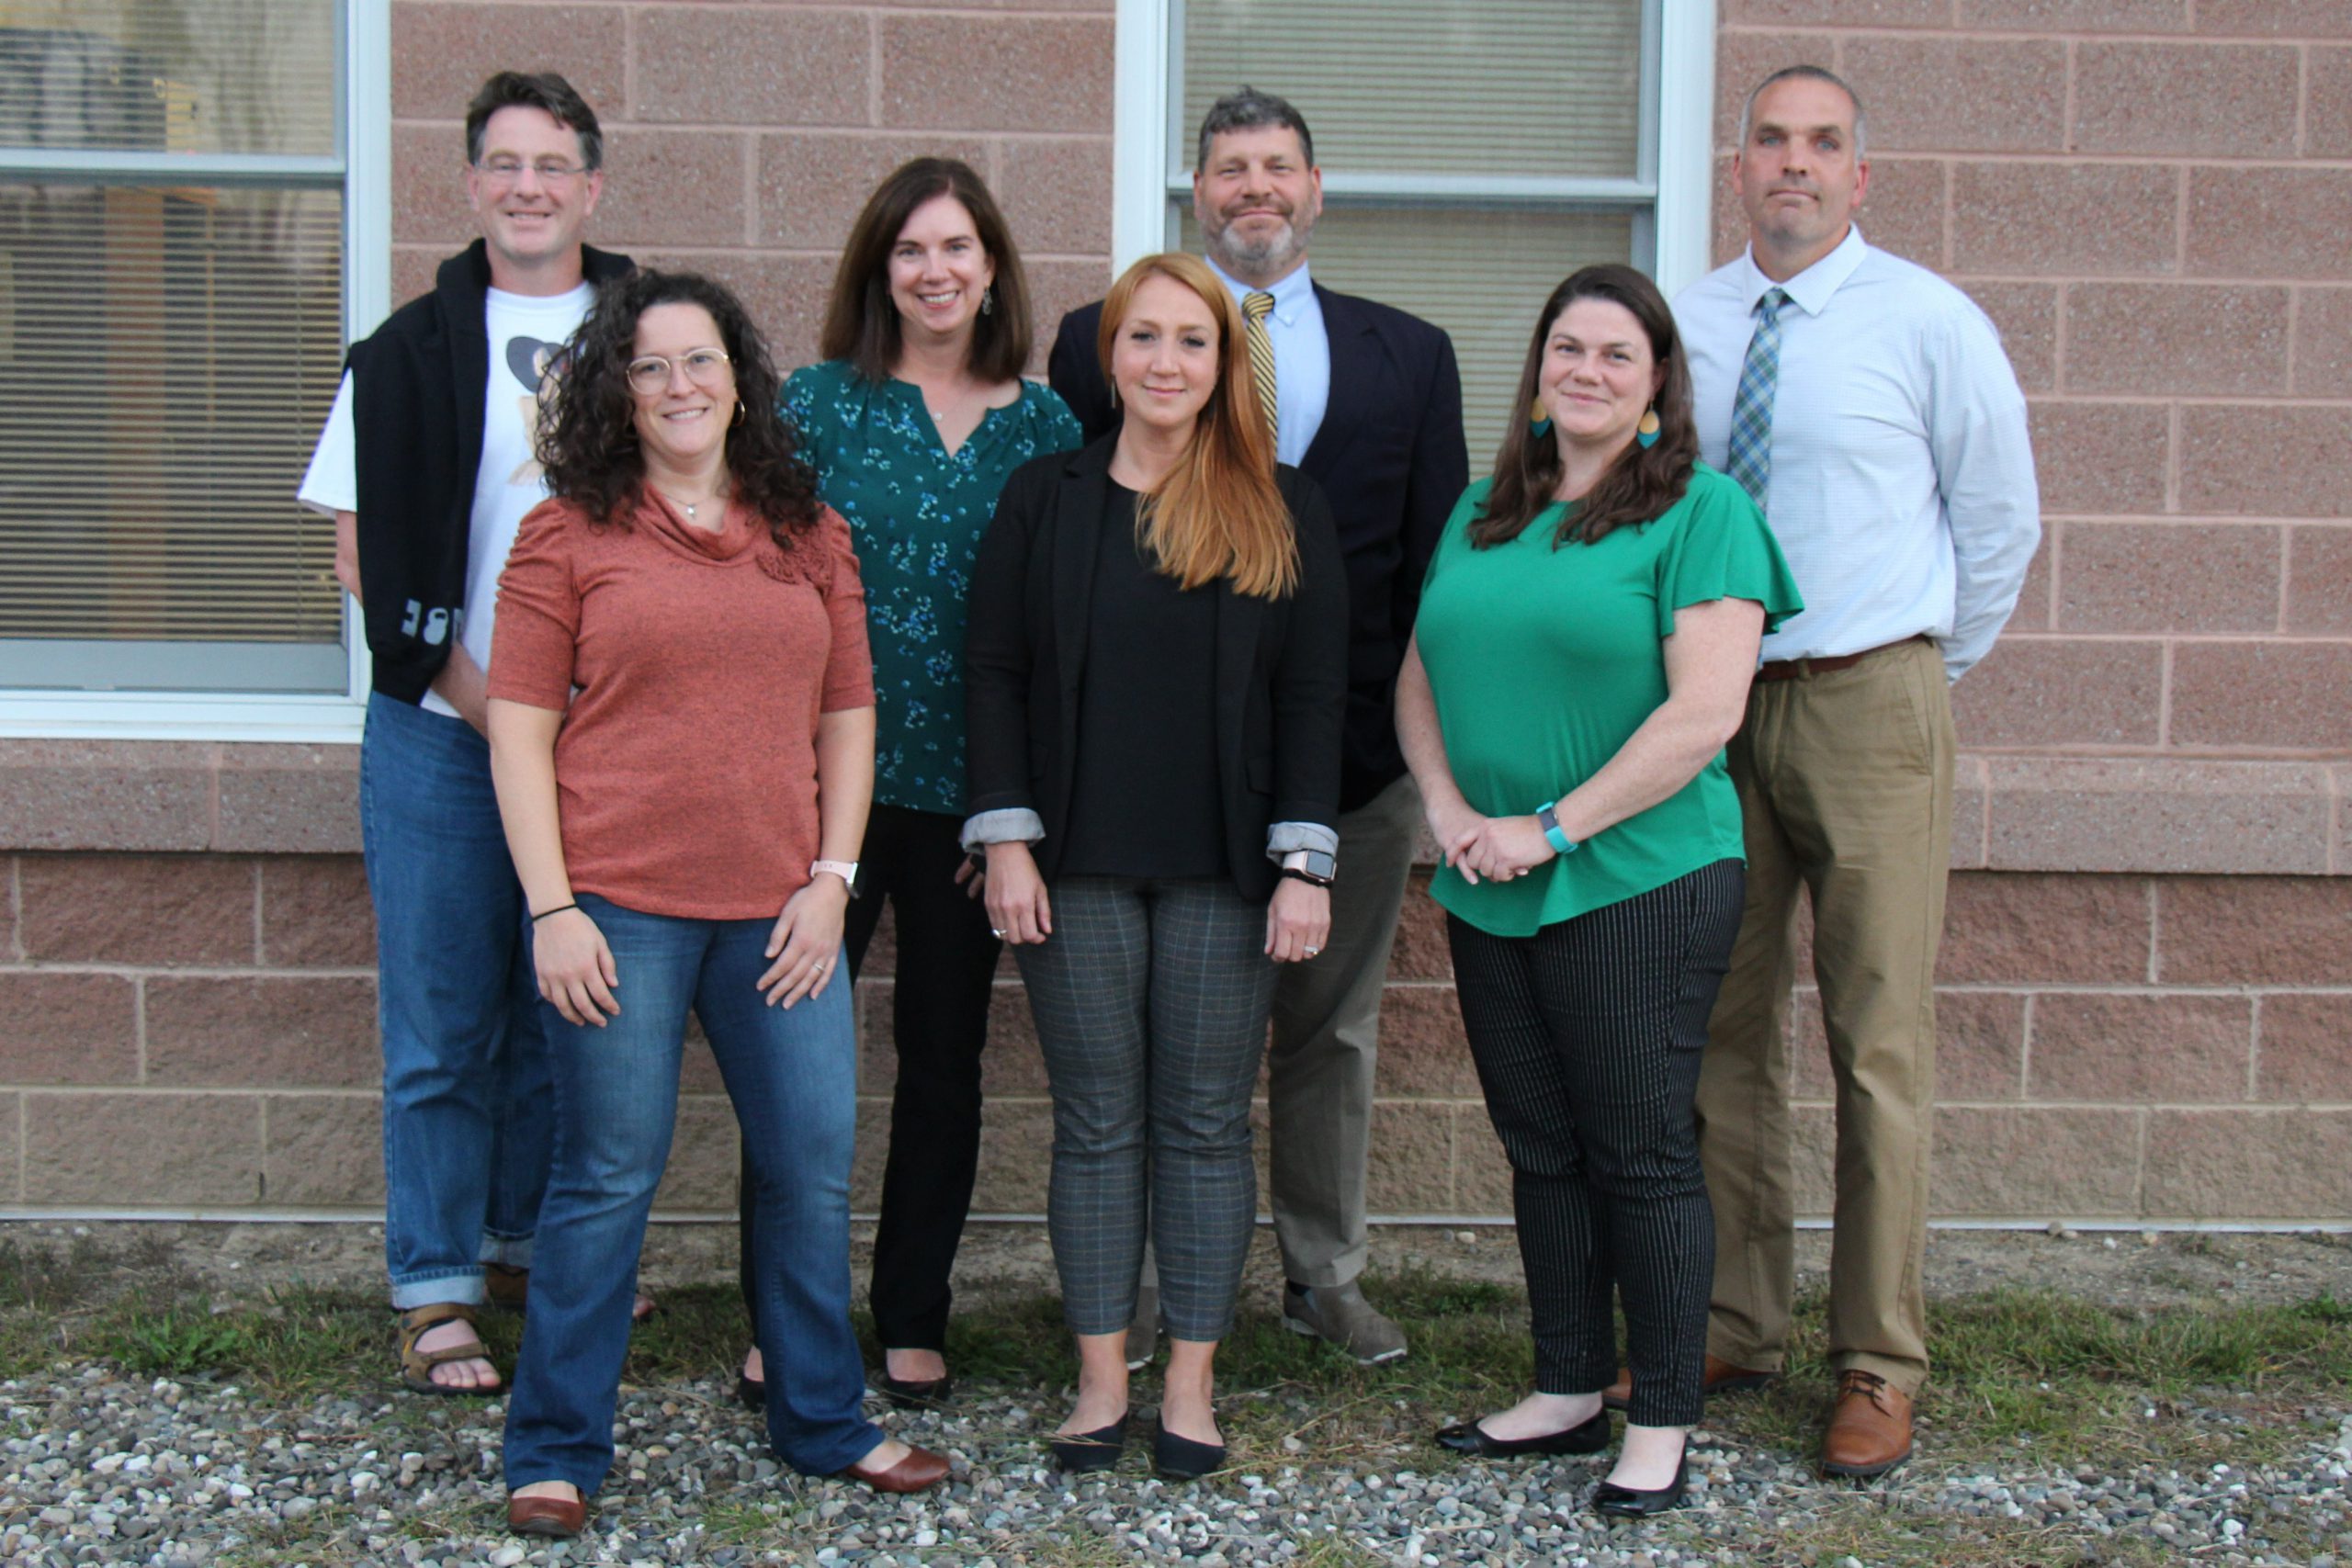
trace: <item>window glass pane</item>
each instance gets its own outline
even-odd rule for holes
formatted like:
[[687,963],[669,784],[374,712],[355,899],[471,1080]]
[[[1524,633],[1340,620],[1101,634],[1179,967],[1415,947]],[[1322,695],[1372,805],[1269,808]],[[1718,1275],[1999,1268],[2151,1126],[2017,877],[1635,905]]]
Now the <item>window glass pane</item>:
[[1317,160],[1328,172],[1635,177],[1640,109],[1641,0],[1187,0],[1183,13],[1184,119],[1171,153],[1181,171],[1193,164],[1197,128],[1211,101],[1246,83],[1291,100],[1313,131]]
[[[0,684],[183,687],[192,681],[187,644],[341,645],[341,598],[332,577],[332,525],[291,499],[340,375],[341,199],[336,192],[70,186],[0,181]],[[285,659],[283,675],[253,674],[254,658],[228,660],[222,685],[342,689],[341,654]],[[147,645],[98,670],[64,644],[90,638]],[[36,641],[57,644],[48,677],[26,670]]]
[[[1553,209],[1328,206],[1312,233],[1313,278],[1326,287],[1386,302],[1443,327],[1453,339],[1463,374],[1466,435],[1473,476],[1486,472],[1514,411],[1517,383],[1537,310],[1553,288],[1580,265],[1633,260],[1633,218],[1623,213]],[[1198,233],[1188,207],[1182,207],[1174,246],[1199,254]]]
[[332,155],[337,152],[335,0],[0,0],[0,146],[177,152]]

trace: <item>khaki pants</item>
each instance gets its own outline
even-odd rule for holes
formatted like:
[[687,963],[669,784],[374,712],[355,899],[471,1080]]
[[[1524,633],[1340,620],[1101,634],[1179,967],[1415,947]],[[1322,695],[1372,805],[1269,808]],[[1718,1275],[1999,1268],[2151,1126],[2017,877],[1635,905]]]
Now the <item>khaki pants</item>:
[[1849,669],[1755,685],[1727,761],[1742,804],[1748,870],[1743,926],[1713,1015],[1698,1096],[1701,1151],[1715,1211],[1717,1258],[1709,1350],[1742,1368],[1776,1371],[1783,1364],[1793,1296],[1793,1219],[1786,1024],[1794,963],[1791,922],[1800,885],[1811,897],[1815,966],[1836,1092],[1835,1222],[1828,1333],[1834,1368],[1865,1370],[1915,1393],[1928,1373],[1922,1273],[1928,1182],[1935,1034],[1933,977],[1949,867],[1955,744],[1942,661],[1932,643],[1913,642],[1872,655]]
[[1367,1258],[1366,1181],[1381,999],[1421,818],[1419,792],[1408,774],[1339,820],[1339,871],[1331,899],[1331,930],[1324,951],[1313,961],[1283,966],[1273,1009],[1269,1066],[1272,1212],[1288,1280],[1317,1289],[1348,1283],[1363,1272]]

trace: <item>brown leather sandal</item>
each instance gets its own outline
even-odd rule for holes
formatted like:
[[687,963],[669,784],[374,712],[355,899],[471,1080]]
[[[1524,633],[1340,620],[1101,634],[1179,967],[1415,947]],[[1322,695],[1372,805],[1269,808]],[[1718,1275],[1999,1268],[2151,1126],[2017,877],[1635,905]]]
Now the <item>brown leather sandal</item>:
[[[503,1379],[486,1385],[460,1386],[436,1382],[432,1376],[433,1369],[451,1362],[488,1359],[488,1350],[479,1336],[476,1308],[465,1303],[439,1303],[414,1308],[401,1314],[399,1349],[401,1382],[412,1391],[435,1394],[492,1398],[505,1392]],[[418,1339],[435,1325],[459,1320],[477,1331],[470,1342],[429,1352],[418,1349]]]

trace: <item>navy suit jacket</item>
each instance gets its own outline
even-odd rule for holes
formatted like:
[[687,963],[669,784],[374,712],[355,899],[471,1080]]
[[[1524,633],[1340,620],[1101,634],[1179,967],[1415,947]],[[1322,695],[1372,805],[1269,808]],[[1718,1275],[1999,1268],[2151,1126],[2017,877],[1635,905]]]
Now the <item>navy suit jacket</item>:
[[[1333,520],[1349,587],[1348,675],[1340,805],[1344,811],[1361,807],[1406,771],[1393,725],[1395,684],[1429,564],[1448,517],[1468,482],[1459,373],[1453,345],[1445,332],[1400,310],[1317,286],[1315,289],[1331,349],[1330,393],[1323,422],[1298,468],[1320,487]],[[1097,355],[1100,301],[1065,315],[1050,355],[1049,378],[1092,441],[1119,424]]]

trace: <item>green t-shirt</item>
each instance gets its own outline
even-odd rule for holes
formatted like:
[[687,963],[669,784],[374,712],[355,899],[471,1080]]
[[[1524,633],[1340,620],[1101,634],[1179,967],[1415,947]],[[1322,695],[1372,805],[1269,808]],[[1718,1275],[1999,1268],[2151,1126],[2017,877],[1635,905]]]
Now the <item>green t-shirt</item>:
[[[1475,549],[1466,534],[1491,481],[1475,482],[1455,507],[1431,563],[1415,634],[1430,681],[1449,764],[1461,793],[1486,816],[1521,816],[1562,796],[1605,764],[1668,695],[1662,639],[1673,631],[1677,608],[1731,596],[1762,603],[1769,629],[1803,608],[1792,577],[1758,508],[1735,482],[1701,464],[1682,498],[1653,522],[1616,528],[1596,544],[1553,544],[1563,508],[1548,507],[1512,542]],[[1430,891],[1442,907],[1489,934],[1518,936],[1653,889],[1721,859],[1744,856],[1739,806],[1720,752],[1676,794],[1511,882],[1471,884],[1454,868],[1440,867]]]
[[846,361],[833,360],[796,369],[783,388],[782,407],[799,431],[802,454],[817,470],[820,494],[850,525],[865,592],[876,705],[876,801],[910,809],[961,815],[966,805],[963,660],[968,585],[978,545],[1011,472],[1033,457],[1081,446],[1081,429],[1057,393],[1026,380],[1015,403],[991,410],[954,456],[945,451],[918,389],[904,381],[868,382]]

